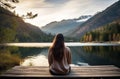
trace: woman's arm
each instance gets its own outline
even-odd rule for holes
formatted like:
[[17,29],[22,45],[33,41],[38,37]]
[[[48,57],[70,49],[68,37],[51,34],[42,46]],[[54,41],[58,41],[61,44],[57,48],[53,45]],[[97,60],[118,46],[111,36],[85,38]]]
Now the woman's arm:
[[51,65],[53,60],[51,59],[53,59],[52,56],[51,52],[49,50],[48,55],[48,62],[50,67]]
[[71,51],[69,47],[67,47],[68,51],[68,64],[71,64],[72,62]]

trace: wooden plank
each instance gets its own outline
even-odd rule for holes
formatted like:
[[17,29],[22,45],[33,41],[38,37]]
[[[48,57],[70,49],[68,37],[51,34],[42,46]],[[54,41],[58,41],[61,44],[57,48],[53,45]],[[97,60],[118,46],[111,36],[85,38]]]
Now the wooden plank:
[[61,75],[63,76],[57,75],[51,75],[49,72],[49,68],[45,66],[42,67],[38,66],[16,66],[9,70],[0,76],[3,77],[52,77],[50,78],[55,77],[67,77],[69,78],[74,77],[79,77],[77,78],[82,77],[120,77],[120,69],[112,65],[105,65],[103,66],[88,66],[72,67],[71,70],[72,70],[70,74],[68,75]]

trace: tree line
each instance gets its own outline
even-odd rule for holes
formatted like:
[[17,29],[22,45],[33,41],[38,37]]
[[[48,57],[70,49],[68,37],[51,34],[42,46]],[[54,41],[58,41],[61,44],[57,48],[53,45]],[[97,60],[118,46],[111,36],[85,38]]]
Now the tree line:
[[100,41],[98,42],[112,41],[120,41],[120,20],[116,20],[118,21],[115,21],[104,26],[91,31],[86,33],[81,39],[81,41],[88,42],[96,41],[96,42]]

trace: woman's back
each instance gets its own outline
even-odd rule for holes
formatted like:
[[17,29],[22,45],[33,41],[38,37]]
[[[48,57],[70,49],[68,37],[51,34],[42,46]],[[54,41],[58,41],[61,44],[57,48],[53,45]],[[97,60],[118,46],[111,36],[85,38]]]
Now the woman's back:
[[70,65],[68,64],[71,64],[71,53],[69,48],[67,47],[65,47],[64,52],[64,54],[62,60],[60,61],[55,60],[52,54],[52,52],[49,52],[48,59],[50,66],[49,66],[51,71],[56,74],[66,74],[70,72]]
[[70,49],[69,48],[65,46],[64,42],[64,38],[62,34],[57,34],[54,39],[53,42],[53,44],[49,49],[48,59],[50,71],[55,74],[66,74],[70,71],[71,57]]

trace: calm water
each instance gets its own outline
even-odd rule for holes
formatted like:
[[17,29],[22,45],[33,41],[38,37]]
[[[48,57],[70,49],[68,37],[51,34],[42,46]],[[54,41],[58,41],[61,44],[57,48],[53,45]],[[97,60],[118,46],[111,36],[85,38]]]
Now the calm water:
[[[118,43],[119,44],[113,43],[112,44],[106,43],[66,43],[66,45],[70,47],[72,54],[72,65],[75,66],[79,66],[96,65],[114,65],[118,67],[120,67],[120,44]],[[7,44],[5,45],[12,46],[16,46],[18,50],[17,51],[21,56],[21,57],[25,60],[21,62],[21,65],[24,66],[30,66],[28,65],[37,66],[48,66],[48,62],[47,58],[48,52],[48,47],[52,44],[50,43],[10,43],[12,44]]]

